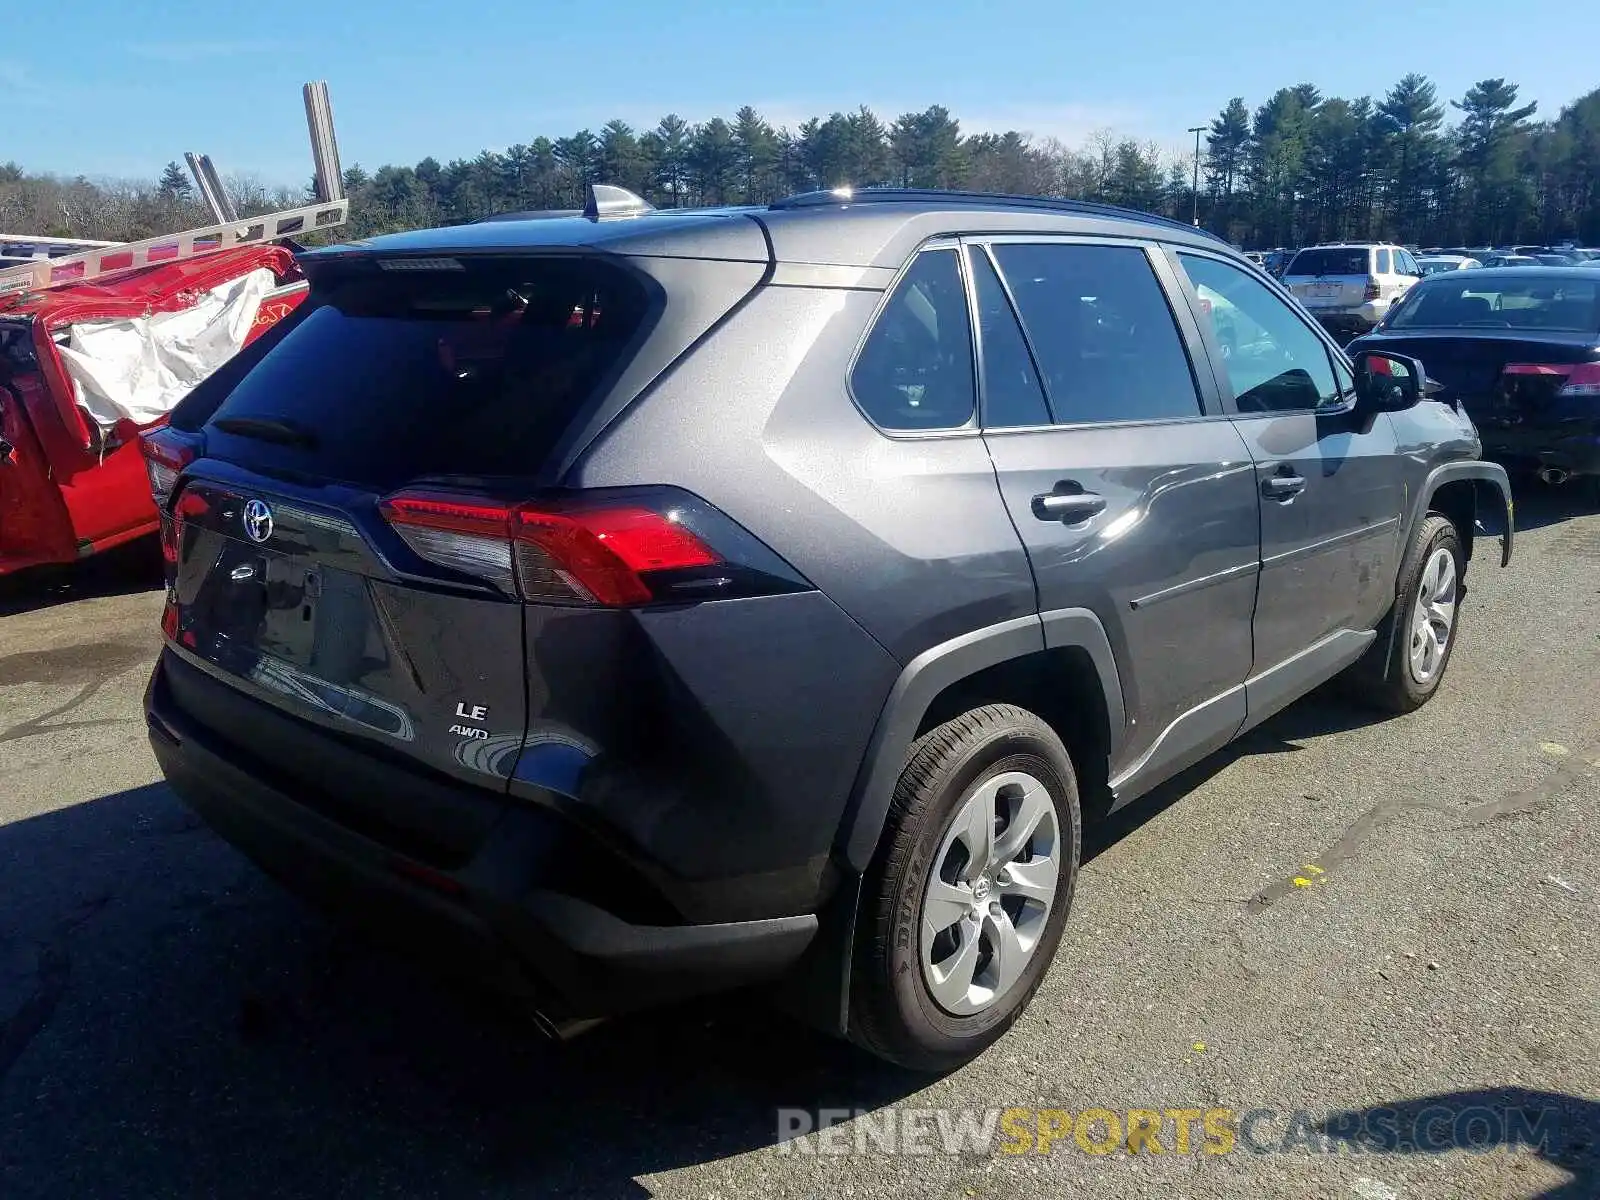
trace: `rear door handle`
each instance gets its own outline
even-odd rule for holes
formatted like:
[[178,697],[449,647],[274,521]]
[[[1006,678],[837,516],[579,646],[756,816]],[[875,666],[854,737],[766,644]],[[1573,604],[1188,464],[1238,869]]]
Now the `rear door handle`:
[[1059,490],[1051,493],[1036,495],[1032,498],[1032,511],[1039,520],[1074,523],[1085,520],[1103,511],[1107,507],[1105,498],[1097,494],[1088,492]]
[[1304,489],[1306,481],[1302,476],[1291,474],[1279,474],[1264,479],[1261,486],[1263,494],[1271,499],[1286,500],[1298,495]]

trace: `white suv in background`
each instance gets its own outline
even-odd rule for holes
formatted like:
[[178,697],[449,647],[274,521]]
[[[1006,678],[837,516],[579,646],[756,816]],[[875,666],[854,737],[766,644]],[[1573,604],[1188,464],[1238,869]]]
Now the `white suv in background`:
[[1416,259],[1404,247],[1380,243],[1350,243],[1313,246],[1299,250],[1281,278],[1304,307],[1331,330],[1352,335],[1367,333],[1386,315],[1391,305],[1424,274]]

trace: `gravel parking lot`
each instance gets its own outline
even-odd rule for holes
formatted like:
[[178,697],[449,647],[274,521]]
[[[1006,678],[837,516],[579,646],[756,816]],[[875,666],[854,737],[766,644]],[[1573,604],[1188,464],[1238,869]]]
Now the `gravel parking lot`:
[[[59,580],[9,580],[0,597],[0,1197],[257,1196],[952,1197],[1068,1196],[1595,1197],[1600,1189],[1600,556],[1600,516],[1587,492],[1535,492],[1521,498],[1516,559],[1500,572],[1487,545],[1470,573],[1465,625],[1443,693],[1422,713],[1383,722],[1315,696],[1096,831],[1058,961],[1017,1030],[972,1065],[935,1083],[889,1070],[739,997],[612,1024],[564,1046],[333,929],[278,890],[188,814],[158,780],[139,712],[161,605],[151,550],[118,553]],[[1091,1109],[1273,1110],[1226,1154],[1163,1140],[1163,1153],[1089,1152],[1069,1134],[1046,1153],[1005,1154],[1005,1140],[944,1154],[939,1123],[1011,1108],[1029,1129]],[[1394,1106],[1403,1130],[1433,1105],[1544,1114],[1544,1147],[1463,1147],[1461,1122],[1434,1123],[1435,1145],[1364,1154],[1323,1120],[1332,1112]],[[779,1109],[868,1111],[832,1138],[778,1143]],[[862,1132],[906,1129],[931,1122],[933,1153],[890,1153]]]

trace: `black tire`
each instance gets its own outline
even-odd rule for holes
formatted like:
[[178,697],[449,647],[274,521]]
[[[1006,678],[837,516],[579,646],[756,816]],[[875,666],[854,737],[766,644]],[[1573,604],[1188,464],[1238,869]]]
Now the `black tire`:
[[[864,884],[851,981],[850,1034],[855,1043],[883,1058],[912,1069],[942,1073],[969,1061],[1006,1032],[1035,993],[1055,952],[1071,902],[1081,847],[1081,810],[1072,763],[1058,735],[1036,715],[1012,705],[995,704],[973,709],[931,730],[912,745],[897,784],[882,840]],[[1024,969],[1010,989],[988,1007],[970,1016],[955,1016],[938,1006],[924,981],[919,948],[922,895],[941,844],[961,801],[982,781],[1013,770],[1027,771],[1045,785],[1056,811],[1060,863],[1055,896],[1041,934]]]
[[[1402,563],[1395,604],[1378,627],[1376,640],[1363,657],[1348,670],[1342,680],[1344,693],[1354,701],[1387,712],[1404,714],[1422,707],[1438,689],[1446,673],[1460,629],[1462,600],[1465,596],[1464,578],[1465,560],[1459,534],[1450,520],[1437,512],[1429,512],[1418,525]],[[1438,548],[1449,547],[1455,562],[1457,585],[1456,610],[1439,666],[1425,682],[1416,679],[1409,660],[1410,618],[1416,604],[1425,566]]]

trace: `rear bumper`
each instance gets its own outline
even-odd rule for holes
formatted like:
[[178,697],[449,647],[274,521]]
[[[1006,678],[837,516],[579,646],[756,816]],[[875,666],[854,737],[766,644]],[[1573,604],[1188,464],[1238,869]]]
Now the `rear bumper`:
[[159,663],[145,697],[150,739],[157,760],[177,794],[219,833],[285,886],[331,914],[435,965],[524,998],[555,1019],[605,1016],[772,979],[799,961],[819,927],[814,914],[712,924],[636,925],[586,900],[545,887],[538,868],[560,837],[559,819],[531,805],[508,806],[504,818],[470,861],[448,870],[418,861],[336,823],[234,762],[227,749],[172,705]]
[[1479,429],[1485,457],[1499,462],[1511,468],[1535,471],[1546,468],[1558,469],[1572,475],[1600,475],[1600,421],[1579,421],[1542,425],[1520,425],[1508,428],[1497,428],[1489,424]]
[[1308,308],[1309,312],[1325,327],[1338,332],[1359,335],[1371,332],[1387,312],[1387,305],[1366,304],[1356,308]]

